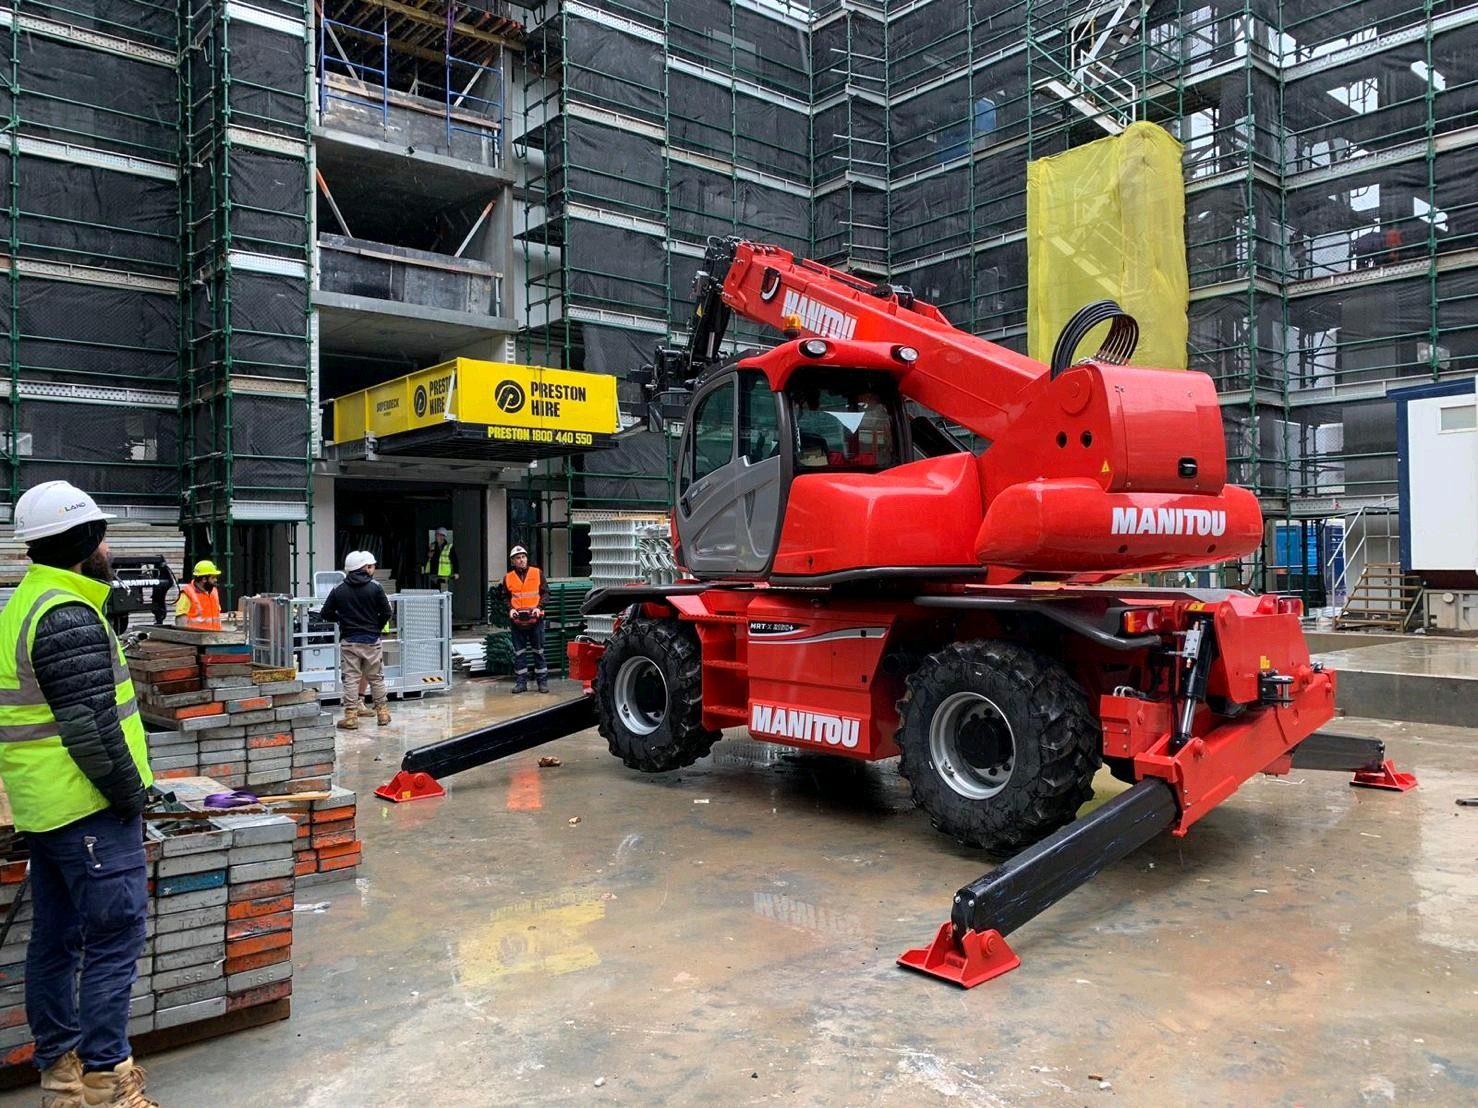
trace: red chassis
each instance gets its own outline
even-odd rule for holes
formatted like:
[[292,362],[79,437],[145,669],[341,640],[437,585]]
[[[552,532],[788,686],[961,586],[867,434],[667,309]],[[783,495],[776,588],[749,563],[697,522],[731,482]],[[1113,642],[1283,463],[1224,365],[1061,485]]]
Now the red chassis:
[[[905,692],[901,666],[890,664],[946,642],[1009,638],[1004,625],[1018,619],[1026,605],[1052,605],[1081,626],[1100,626],[1104,615],[1117,612],[1123,625],[1156,627],[1131,648],[1106,647],[1079,633],[1057,638],[1055,655],[1096,700],[1103,733],[1103,757],[1126,777],[1164,779],[1176,794],[1178,813],[1173,832],[1180,835],[1256,773],[1287,774],[1293,748],[1334,717],[1335,676],[1310,661],[1295,604],[1272,596],[1050,585],[1046,586],[970,586],[917,596],[905,604],[891,598],[822,604],[808,595],[766,588],[709,590],[642,601],[644,618],[674,618],[695,628],[701,648],[703,725],[713,730],[745,726],[756,739],[865,760],[898,757],[899,703]],[[1172,753],[1175,667],[1166,666],[1164,649],[1201,619],[1211,621],[1219,648],[1209,666],[1204,697],[1196,703],[1191,738]],[[570,645],[571,677],[593,683],[603,646],[578,641]],[[1229,718],[1217,715],[1208,704],[1256,705]]]

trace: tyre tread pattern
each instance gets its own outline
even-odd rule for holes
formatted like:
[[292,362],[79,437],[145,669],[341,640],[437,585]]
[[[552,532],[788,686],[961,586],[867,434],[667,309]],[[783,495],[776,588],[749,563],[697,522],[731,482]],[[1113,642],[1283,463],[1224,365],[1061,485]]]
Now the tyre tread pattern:
[[[911,784],[915,805],[926,810],[935,828],[969,847],[1009,854],[1035,842],[1073,820],[1078,809],[1093,796],[1092,779],[1102,761],[1101,731],[1085,692],[1060,665],[1025,647],[1004,641],[984,640],[953,644],[933,655],[909,677],[904,698],[897,703],[901,722],[895,737],[901,752],[900,772]],[[1024,709],[1028,735],[1021,719],[1012,719],[1020,760],[1022,739],[1035,742],[1039,759],[1038,772],[1028,781],[1012,781],[1003,791],[986,801],[970,800],[954,792],[933,767],[928,740],[928,719],[911,719],[911,709],[919,702],[938,704],[944,697],[988,678],[988,670],[1003,681],[1017,709]]]
[[[691,765],[708,754],[722,733],[702,727],[701,649],[694,629],[671,619],[636,619],[623,622],[607,644],[595,684],[599,733],[606,739],[609,750],[629,768],[649,773],[666,772]],[[652,734],[638,735],[620,724],[614,707],[614,677],[621,663],[636,655],[650,657],[662,670],[667,682],[669,702],[667,718]]]

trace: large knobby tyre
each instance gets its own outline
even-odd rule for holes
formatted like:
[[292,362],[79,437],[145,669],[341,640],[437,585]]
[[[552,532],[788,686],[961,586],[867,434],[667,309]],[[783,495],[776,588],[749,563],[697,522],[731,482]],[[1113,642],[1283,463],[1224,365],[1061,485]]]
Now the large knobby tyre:
[[1004,853],[1032,844],[1071,821],[1082,804],[1093,797],[1092,779],[1102,759],[1101,732],[1083,689],[1058,664],[1015,644],[992,641],[957,643],[931,656],[908,680],[906,695],[899,705],[901,724],[895,738],[901,750],[900,773],[910,782],[915,803],[926,811],[935,827],[966,845]]
[[606,738],[609,749],[628,767],[646,772],[664,772],[688,766],[709,752],[722,733],[702,726],[700,646],[692,628],[672,620],[635,619],[623,623],[610,639],[600,660],[595,686],[600,734]]

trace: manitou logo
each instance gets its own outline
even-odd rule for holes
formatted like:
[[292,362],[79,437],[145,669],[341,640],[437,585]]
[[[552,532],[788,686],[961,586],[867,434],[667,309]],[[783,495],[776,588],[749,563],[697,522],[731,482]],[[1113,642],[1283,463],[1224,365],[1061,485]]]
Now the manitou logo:
[[783,302],[782,316],[798,316],[803,328],[824,337],[851,339],[856,331],[857,318],[793,291],[787,291]]
[[830,715],[756,703],[752,706],[750,728],[753,734],[793,739],[823,745],[840,746],[851,749],[858,746],[860,734],[860,719]]
[[1118,535],[1146,535],[1222,536],[1226,530],[1226,511],[1174,508],[1142,509],[1131,507],[1113,507],[1111,533]]

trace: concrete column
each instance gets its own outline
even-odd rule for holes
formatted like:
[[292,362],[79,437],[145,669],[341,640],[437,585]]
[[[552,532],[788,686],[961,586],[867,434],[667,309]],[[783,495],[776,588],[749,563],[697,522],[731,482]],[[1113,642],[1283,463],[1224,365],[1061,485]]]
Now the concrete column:
[[501,485],[489,484],[485,491],[485,515],[487,560],[489,585],[496,582],[506,573],[508,565],[507,554],[509,547],[507,525],[507,489]]

